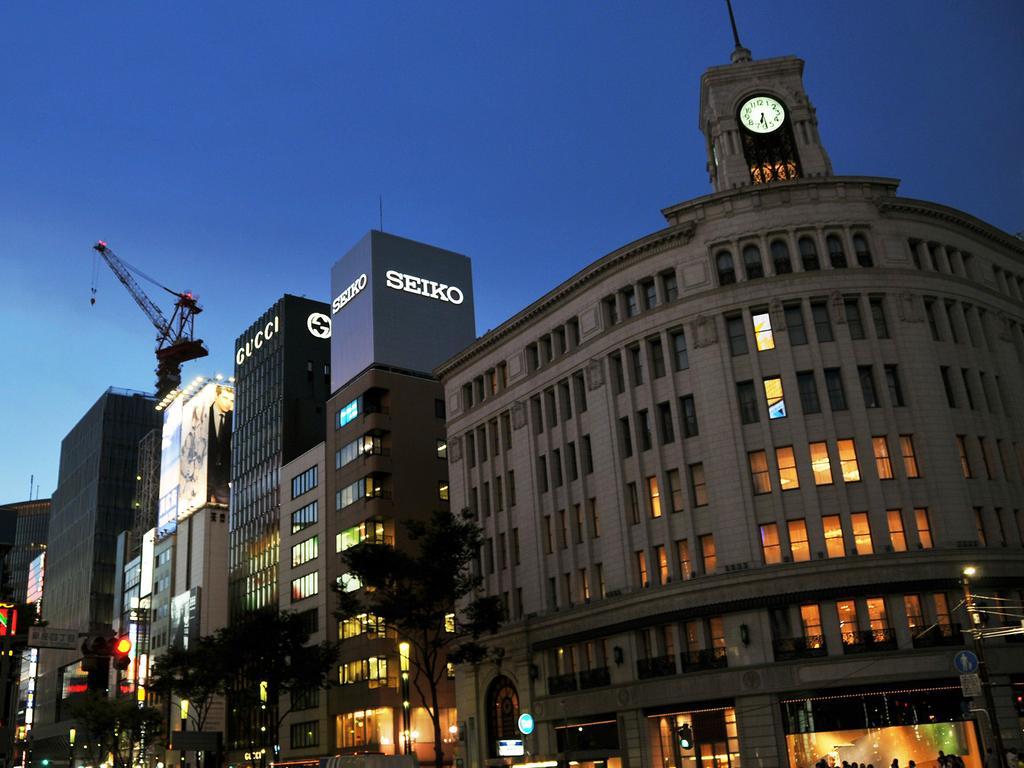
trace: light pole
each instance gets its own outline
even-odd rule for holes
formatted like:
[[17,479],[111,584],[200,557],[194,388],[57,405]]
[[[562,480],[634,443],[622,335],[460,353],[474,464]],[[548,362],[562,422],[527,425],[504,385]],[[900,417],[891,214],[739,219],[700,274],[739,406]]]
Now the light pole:
[[74,762],[74,749],[77,731],[75,728],[69,728],[69,758],[68,762],[69,768],[73,768]]
[[988,717],[993,750],[1002,764],[1005,754],[988,672],[988,666],[985,659],[981,631],[981,617],[975,605],[974,596],[971,590],[970,578],[978,572],[974,566],[967,566],[962,570],[961,583],[963,588],[965,608],[969,616],[974,651],[978,659],[978,672]]
[[411,751],[410,736],[410,703],[409,678],[410,656],[410,642],[403,641],[399,644],[400,658],[401,684],[403,732],[402,733],[404,745],[403,752],[408,755]]

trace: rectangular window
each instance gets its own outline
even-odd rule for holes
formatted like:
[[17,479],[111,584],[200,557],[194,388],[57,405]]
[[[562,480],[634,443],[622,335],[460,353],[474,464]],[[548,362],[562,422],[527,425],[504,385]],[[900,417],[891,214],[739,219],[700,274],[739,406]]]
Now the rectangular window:
[[803,634],[809,648],[820,648],[824,646],[824,641],[821,622],[819,606],[816,604],[809,604],[800,606],[801,621]]
[[752,315],[752,320],[756,347],[758,351],[774,350],[775,345],[770,316],[768,312],[761,312]]
[[551,470],[553,486],[557,488],[562,486],[563,482],[563,473],[562,468],[561,453],[560,449],[553,449],[551,456]]
[[663,347],[660,338],[648,339],[648,349],[651,361],[652,371],[652,376],[655,380],[666,375],[666,370]]
[[438,481],[438,496],[439,500],[445,501],[449,501],[449,483],[446,481]]
[[292,546],[291,551],[291,564],[293,568],[299,566],[317,558],[319,553],[318,540],[318,536],[315,535],[307,539]]
[[671,302],[678,299],[678,288],[677,279],[674,271],[668,271],[661,274],[662,287],[664,296],[666,302]]
[[314,524],[318,521],[318,502],[315,500],[291,513],[291,533],[296,533]]
[[851,514],[851,519],[855,548],[858,555],[868,555],[873,554],[873,549],[870,531],[870,524],[868,514],[865,512]]
[[845,645],[861,645],[861,638],[859,632],[856,604],[852,599],[847,601],[837,601],[836,606],[842,642]]
[[791,555],[794,562],[805,562],[811,559],[809,543],[805,519],[789,520],[787,524]]
[[657,294],[654,280],[648,280],[641,283],[640,287],[642,292],[644,307],[645,310],[649,310],[655,307],[657,303]]
[[636,565],[638,582],[641,587],[645,588],[649,586],[649,581],[646,557],[646,554],[643,550],[635,551],[635,561]]
[[686,395],[680,399],[680,413],[684,437],[689,438],[699,435],[699,427],[695,407],[695,403],[693,395]]
[[636,346],[628,349],[631,365],[632,385],[637,386],[644,383],[644,379],[642,357],[642,353],[640,347]]
[[782,559],[781,546],[777,523],[760,525],[760,532],[762,547],[763,558],[766,565],[781,563]]
[[640,513],[638,495],[636,483],[632,482],[627,484],[627,497],[631,515],[631,520],[634,525],[640,523]]
[[858,366],[858,376],[866,408],[876,408],[880,405],[877,394],[873,373],[873,366],[869,365]]
[[893,475],[892,466],[888,450],[887,436],[872,436],[872,446],[877,474],[880,480],[889,480],[893,479]]
[[977,408],[975,402],[973,395],[968,369],[961,369],[961,374],[963,386],[967,399],[969,408],[973,410]]
[[771,493],[771,486],[770,477],[766,453],[763,449],[756,451],[748,452],[748,457],[752,481],[753,491],[755,495]]
[[293,603],[318,594],[318,583],[319,571],[314,571],[291,581],[291,602]]
[[882,297],[874,297],[869,299],[871,313],[877,339],[889,339],[889,329]]
[[841,370],[838,368],[828,368],[824,370],[826,386],[828,392],[830,404],[833,411],[837,411],[846,410],[847,406],[845,396],[845,392],[841,376]]
[[916,595],[904,595],[904,605],[908,627],[911,631],[911,636],[916,636],[921,629],[925,626],[923,613],[920,596]]
[[887,522],[891,546],[894,552],[903,552],[907,551],[907,544],[903,521],[902,514],[900,509],[889,509],[887,512]]
[[744,324],[742,316],[739,315],[726,318],[727,335],[732,356],[739,356],[748,354],[747,343]]
[[521,562],[519,533],[518,532],[518,528],[512,528],[512,556],[513,562],[516,566]]
[[717,552],[713,534],[707,534],[699,537],[704,570],[704,574],[713,574],[717,567]]
[[652,447],[652,433],[650,416],[647,410],[644,409],[637,412],[637,417],[636,421],[639,441],[642,452],[648,450]]
[[628,417],[621,417],[619,420],[620,444],[623,457],[631,457],[633,452],[631,431]]
[[829,558],[837,558],[844,557],[846,554],[840,517],[837,515],[827,515],[822,517],[822,522],[826,548],[826,553]]
[[803,413],[806,415],[820,413],[821,411],[814,371],[804,371],[797,374],[797,379]]
[[516,504],[516,491],[514,470],[510,470],[507,474],[507,481],[506,485],[508,498],[509,507],[514,507]]
[[790,346],[806,345],[808,340],[801,306],[797,304],[784,307],[784,314],[786,326],[789,337]]
[[855,442],[851,439],[843,439],[838,441],[838,449],[843,480],[848,483],[859,482],[861,478],[855,447]]
[[292,478],[291,485],[291,498],[294,499],[318,486],[318,467],[315,465]]
[[861,340],[866,338],[864,327],[860,311],[859,302],[855,297],[844,301],[844,305],[846,317],[851,339],[856,340]]
[[538,486],[543,494],[549,490],[549,484],[547,470],[547,462],[545,456],[539,456],[537,459],[537,476]]
[[647,478],[647,484],[650,514],[651,518],[658,518],[662,516],[660,490],[657,476],[651,476]]
[[688,349],[684,330],[672,330],[669,335],[672,345],[674,371],[680,371],[688,369]]
[[560,534],[559,539],[560,548],[565,549],[568,547],[569,539],[567,514],[565,510],[558,510],[559,526],[559,530]]
[[943,385],[947,403],[950,408],[956,408],[957,406],[954,392],[952,386],[948,366],[940,366],[940,374]]
[[672,416],[670,402],[658,403],[658,413],[660,442],[663,446],[674,442],[674,426]]
[[657,545],[655,548],[655,557],[658,569],[658,583],[663,586],[671,581],[670,570],[666,550],[664,545]]
[[290,745],[292,749],[315,747],[319,746],[319,722],[317,720],[304,722],[294,723],[290,725]]
[[751,381],[737,382],[737,396],[742,424],[751,424],[759,421],[759,415],[753,382]]
[[933,548],[933,543],[929,516],[927,508],[916,508],[914,511],[919,543],[923,549],[929,549]]
[[868,615],[869,627],[874,640],[878,642],[883,642],[891,639],[891,634],[889,628],[884,598],[880,597],[866,599],[866,606]]
[[544,547],[545,554],[552,554],[554,547],[552,522],[550,515],[544,515],[544,530],[545,536],[544,540],[545,548]]
[[600,517],[598,509],[596,498],[590,498],[588,501],[588,507],[590,515],[593,537],[598,539],[601,535]]
[[676,548],[678,564],[681,577],[684,580],[690,579],[693,574],[688,545],[688,541],[685,539],[676,541]]
[[781,377],[768,377],[763,380],[764,390],[767,404],[769,419],[779,419],[786,417],[786,410]]
[[437,458],[442,459],[447,459],[447,444],[446,440],[442,439],[436,439],[436,454]]
[[603,300],[604,311],[605,317],[609,324],[610,325],[617,325],[620,321],[616,298],[614,295],[608,297]]
[[966,445],[966,439],[964,435],[957,435],[956,440],[959,456],[962,475],[965,479],[969,479],[973,478],[973,473],[971,467]]
[[809,445],[812,470],[816,485],[828,485],[833,483],[830,460],[826,442],[814,442]]
[[[580,372],[573,375],[574,392],[576,400],[576,408],[579,413],[583,413],[587,411],[587,399],[584,373]],[[509,419],[508,435],[506,441],[506,451],[511,447],[511,428]]]
[[708,499],[705,478],[704,468],[702,463],[690,464],[691,489],[694,506],[703,506],[708,503]]
[[613,391],[617,394],[621,394],[625,389],[625,379],[623,366],[621,356],[617,353],[609,355],[609,363],[613,387]]
[[941,341],[941,334],[940,334],[935,311],[935,299],[925,299],[924,304],[931,334],[934,341]]
[[904,467],[907,477],[911,479],[920,477],[918,465],[914,448],[913,439],[912,435],[900,435],[900,444]]
[[984,547],[988,545],[988,540],[982,509],[979,507],[974,507],[973,512],[975,521],[977,536],[980,545]]
[[569,478],[572,482],[578,479],[579,473],[577,455],[575,443],[570,441],[567,445],[567,459],[569,471]]
[[575,533],[575,543],[582,543],[584,536],[584,531],[585,527],[583,509],[580,504],[574,504],[574,521],[575,525],[574,529]]
[[357,399],[347,404],[337,412],[336,419],[336,428],[340,428],[345,426],[357,418],[359,414],[359,400]]
[[584,435],[582,438],[583,464],[585,474],[592,474],[594,469],[591,440],[589,435]]
[[819,343],[830,342],[834,340],[833,332],[827,304],[824,302],[813,302],[811,305],[813,322],[815,327],[816,335]]
[[783,491],[793,490],[799,488],[799,481],[794,452],[792,446],[785,446],[776,449],[776,459],[778,467],[780,489]]
[[675,513],[683,511],[683,491],[680,478],[680,473],[676,468],[668,471],[666,475],[671,506],[671,512]]
[[635,290],[631,287],[621,290],[622,295],[625,300],[626,312],[626,317],[635,317],[639,312],[639,308]]
[[588,573],[586,568],[582,568],[579,570],[580,576],[580,587],[583,601],[588,603],[591,598],[590,581],[589,583]]

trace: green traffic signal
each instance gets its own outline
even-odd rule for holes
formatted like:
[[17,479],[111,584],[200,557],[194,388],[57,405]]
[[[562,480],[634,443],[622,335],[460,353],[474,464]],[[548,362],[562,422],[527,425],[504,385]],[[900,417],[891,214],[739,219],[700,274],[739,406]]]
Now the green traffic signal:
[[41,765],[45,768],[50,765],[50,760],[45,758],[41,761]]
[[680,749],[687,751],[693,748],[693,736],[691,727],[689,724],[685,724],[677,729],[677,736]]

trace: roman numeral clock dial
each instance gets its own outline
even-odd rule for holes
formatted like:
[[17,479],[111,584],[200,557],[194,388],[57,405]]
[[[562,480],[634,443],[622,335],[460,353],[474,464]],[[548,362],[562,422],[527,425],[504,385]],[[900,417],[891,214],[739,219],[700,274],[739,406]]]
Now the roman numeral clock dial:
[[773,98],[768,96],[754,96],[743,104],[740,109],[740,119],[745,128],[755,133],[764,134],[771,133],[780,127],[785,119],[785,111],[781,104]]

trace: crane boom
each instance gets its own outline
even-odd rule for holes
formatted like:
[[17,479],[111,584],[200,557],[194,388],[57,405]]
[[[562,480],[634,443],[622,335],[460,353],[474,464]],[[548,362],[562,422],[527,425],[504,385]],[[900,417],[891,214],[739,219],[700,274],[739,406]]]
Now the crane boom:
[[157,330],[157,345],[156,349],[157,365],[157,399],[163,400],[180,386],[182,363],[208,355],[202,340],[194,338],[194,318],[203,310],[190,292],[180,293],[160,285],[161,288],[177,298],[171,320],[167,319],[156,304],[152,301],[132,275],[132,270],[146,276],[119,259],[104,241],[98,241],[93,247],[126,288]]

